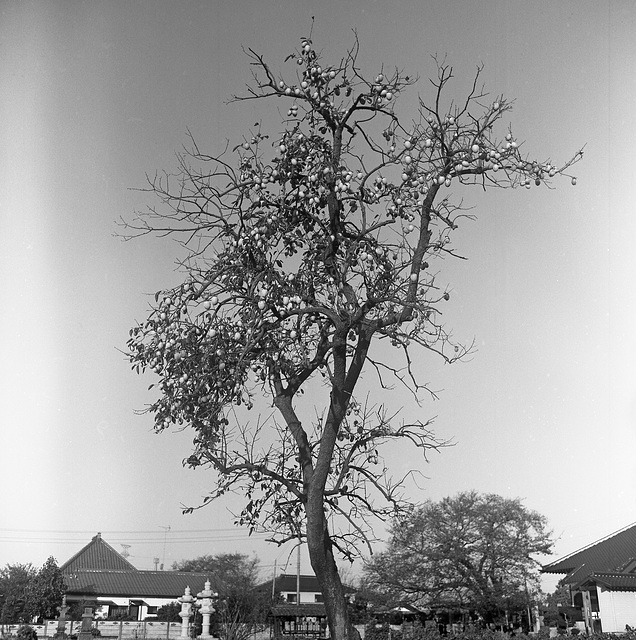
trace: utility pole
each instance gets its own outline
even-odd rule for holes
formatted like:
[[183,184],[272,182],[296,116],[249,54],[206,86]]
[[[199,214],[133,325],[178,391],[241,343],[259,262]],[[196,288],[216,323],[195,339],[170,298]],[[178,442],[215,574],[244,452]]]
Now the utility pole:
[[164,568],[165,559],[166,543],[167,534],[171,529],[170,525],[166,526],[159,526],[160,529],[161,527],[164,531],[164,539],[163,548],[162,561],[160,567],[161,570],[165,569]]
[[297,549],[297,555],[296,588],[296,602],[298,606],[300,603],[300,579],[301,557],[301,543],[300,540]]
[[274,560],[274,568],[272,584],[272,603],[274,603],[275,595],[276,576],[277,570],[277,560]]

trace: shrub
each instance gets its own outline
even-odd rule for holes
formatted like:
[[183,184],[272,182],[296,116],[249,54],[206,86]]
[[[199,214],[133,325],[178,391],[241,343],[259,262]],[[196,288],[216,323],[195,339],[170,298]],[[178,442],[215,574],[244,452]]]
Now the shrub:
[[389,636],[389,627],[388,623],[384,623],[380,625],[372,624],[367,625],[365,631],[365,640],[388,640]]
[[36,630],[32,627],[26,624],[20,626],[17,632],[17,636],[18,640],[37,640],[38,638]]
[[549,640],[550,636],[550,627],[548,626],[544,626],[542,627],[541,627],[538,633],[535,637],[539,640]]

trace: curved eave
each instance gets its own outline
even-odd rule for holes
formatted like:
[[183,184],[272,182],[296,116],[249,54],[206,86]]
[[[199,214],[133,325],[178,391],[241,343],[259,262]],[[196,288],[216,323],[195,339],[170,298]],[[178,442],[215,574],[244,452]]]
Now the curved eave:
[[609,591],[636,592],[636,575],[632,574],[612,573],[592,573],[573,585],[574,588],[585,590],[596,586],[600,586]]

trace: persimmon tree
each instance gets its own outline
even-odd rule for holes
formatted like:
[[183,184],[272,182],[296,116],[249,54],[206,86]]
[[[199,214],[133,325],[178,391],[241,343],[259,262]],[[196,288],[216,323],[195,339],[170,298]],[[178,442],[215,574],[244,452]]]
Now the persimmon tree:
[[[395,109],[401,94],[416,81],[398,70],[368,75],[362,68],[358,40],[338,61],[324,61],[310,40],[305,37],[287,60],[292,68],[280,74],[252,48],[246,51],[252,66],[252,81],[233,104],[256,100],[282,107],[280,128],[272,135],[259,125],[218,153],[207,153],[191,138],[191,149],[180,154],[177,172],[149,178],[148,188],[158,202],[125,223],[125,238],[148,234],[176,236],[182,248],[183,283],[157,293],[147,319],[131,330],[127,348],[131,364],[139,372],[149,370],[159,379],[157,400],[148,407],[158,432],[174,425],[194,431],[194,449],[184,463],[192,467],[207,466],[216,472],[214,487],[205,503],[232,490],[245,498],[236,523],[271,532],[274,541],[301,540],[307,543],[310,559],[324,596],[331,636],[340,640],[351,634],[336,554],[352,559],[370,539],[372,517],[389,518],[411,507],[402,489],[405,478],[393,478],[382,457],[383,445],[397,441],[426,451],[444,445],[431,433],[429,421],[407,422],[387,407],[370,405],[359,394],[361,375],[368,370],[382,387],[398,384],[418,398],[427,392],[412,362],[419,349],[433,352],[448,363],[461,359],[471,348],[454,342],[441,320],[441,309],[450,296],[438,279],[439,258],[453,255],[452,234],[465,211],[451,200],[452,193],[473,185],[484,189],[544,185],[567,173],[581,152],[562,163],[528,158],[511,129],[495,132],[512,106],[503,96],[491,100],[481,85],[481,67],[462,103],[446,98],[453,68],[439,60],[430,102],[421,98],[416,119],[405,121]],[[381,340],[395,353],[371,348]]]

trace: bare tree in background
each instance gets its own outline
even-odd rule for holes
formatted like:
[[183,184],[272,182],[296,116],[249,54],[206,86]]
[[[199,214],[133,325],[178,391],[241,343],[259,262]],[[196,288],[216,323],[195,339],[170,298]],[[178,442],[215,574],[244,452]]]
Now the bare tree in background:
[[413,510],[411,514],[392,523],[387,550],[375,555],[365,566],[365,584],[395,603],[411,603],[423,608],[454,610],[468,609],[478,612],[486,622],[502,622],[498,617],[509,610],[525,611],[539,592],[539,555],[550,555],[553,545],[553,538],[545,517],[523,505],[521,500],[469,491],[436,502],[427,501]]

